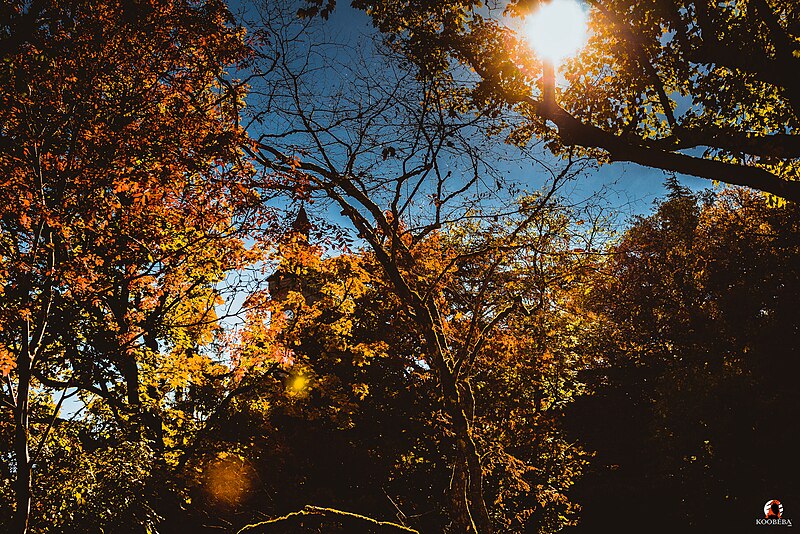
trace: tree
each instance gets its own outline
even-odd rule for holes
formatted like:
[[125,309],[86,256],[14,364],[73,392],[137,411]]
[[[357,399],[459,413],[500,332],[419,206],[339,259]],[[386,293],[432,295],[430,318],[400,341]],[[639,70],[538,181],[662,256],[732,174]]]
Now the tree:
[[[337,515],[317,514],[318,506],[391,521],[423,532],[452,530],[454,521],[448,495],[454,473],[453,456],[458,450],[419,325],[412,319],[370,249],[332,256],[296,234],[281,245],[280,262],[268,290],[254,295],[241,334],[239,361],[282,362],[283,386],[236,398],[213,434],[203,439],[202,452],[187,473],[221,462],[219,455],[236,455],[247,491],[228,502],[212,489],[205,473],[191,483],[193,517],[205,517],[204,524],[241,524],[242,519],[264,515],[276,518],[253,527],[291,530],[297,524],[337,533]],[[525,233],[532,246],[500,254],[495,248],[463,260],[457,268],[444,273],[436,265],[445,257],[479,239],[476,225],[467,223],[430,234],[415,249],[415,257],[430,269],[426,276],[440,276],[442,289],[435,297],[444,317],[445,334],[452,345],[463,345],[478,301],[486,308],[506,306],[525,287],[532,313],[509,314],[484,341],[473,362],[470,381],[474,396],[474,437],[483,454],[484,492],[494,525],[506,532],[553,532],[574,521],[576,507],[567,494],[584,465],[581,448],[566,441],[560,429],[561,411],[581,389],[575,378],[579,362],[567,329],[572,314],[555,310],[579,266],[564,242],[571,218],[556,207]],[[497,237],[510,228],[500,223],[484,233]],[[501,266],[486,274],[486,265],[503,258]]]
[[212,340],[220,296],[218,288],[226,273],[251,261],[242,240],[247,225],[242,224],[257,197],[246,184],[251,172],[239,149],[246,135],[237,122],[244,87],[229,80],[224,69],[247,58],[247,49],[226,8],[220,3],[153,2],[7,2],[2,5],[0,88],[0,165],[5,199],[0,207],[0,323],[0,363],[5,381],[2,405],[13,413],[13,469],[16,503],[13,531],[26,533],[30,519],[33,467],[44,458],[31,456],[32,443],[40,453],[56,421],[61,402],[49,404],[55,414],[34,413],[35,397],[78,389],[88,404],[99,398],[125,437],[133,441],[144,440],[157,457],[163,458],[164,440],[160,410],[165,376],[158,369],[166,359],[193,362],[193,354]]
[[[472,379],[484,346],[495,332],[516,315],[531,312],[523,289],[513,283],[503,287],[494,281],[513,265],[515,254],[536,248],[535,229],[544,224],[558,187],[581,167],[571,159],[559,170],[543,169],[551,180],[540,194],[527,196],[519,205],[508,193],[515,189],[491,163],[492,145],[480,132],[491,125],[492,117],[470,113],[466,93],[455,83],[415,79],[413,71],[403,67],[402,58],[387,49],[384,55],[358,55],[340,47],[335,58],[322,49],[327,40],[314,33],[313,22],[286,21],[287,13],[266,5],[253,25],[266,35],[269,46],[260,51],[262,77],[253,80],[250,132],[255,141],[253,153],[270,183],[282,183],[301,200],[319,202],[342,213],[366,245],[422,340],[422,358],[435,374],[439,400],[453,447],[448,453],[452,477],[448,492],[448,514],[455,532],[490,532],[505,521],[500,510],[487,507],[483,447],[474,425],[477,408]],[[456,320],[446,285],[454,272],[473,261],[474,279],[465,285]],[[456,246],[443,247],[430,254],[431,242],[460,222],[476,220],[471,235]],[[268,112],[272,119],[267,128],[259,126]],[[387,68],[374,69],[378,61]]]
[[[581,147],[601,161],[628,161],[670,172],[676,172],[761,190],[783,199],[799,201],[797,128],[800,110],[795,72],[799,64],[800,11],[795,3],[769,0],[745,0],[733,2],[589,0],[591,38],[585,49],[562,69],[567,84],[563,89],[548,93],[539,82],[543,65],[532,53],[519,33],[502,24],[496,12],[477,1],[392,2],[355,0],[353,6],[367,11],[380,31],[417,66],[422,77],[458,79],[468,88],[468,100],[473,107],[506,116],[511,141],[524,144],[533,136],[544,137],[557,154],[571,147]],[[505,14],[522,18],[542,3],[538,0],[517,0],[505,7]],[[302,13],[310,16],[336,5],[333,0],[310,0]]]
[[[700,199],[674,186],[671,194],[650,216],[638,218],[613,248],[581,301],[590,319],[583,337],[588,352],[597,358],[595,367],[582,375],[594,394],[575,402],[567,416],[573,434],[582,436],[586,447],[597,451],[597,463],[575,490],[585,503],[585,531],[603,530],[620,521],[613,503],[625,502],[628,519],[635,523],[657,515],[661,522],[657,531],[731,529],[751,521],[764,492],[779,492],[791,499],[797,494],[790,481],[799,468],[792,454],[796,444],[780,422],[797,418],[797,396],[788,378],[797,372],[798,326],[792,303],[798,298],[798,211],[795,205],[770,210],[756,194],[740,188]],[[778,468],[764,458],[782,458]]]
[[[491,532],[492,524],[483,494],[483,475],[468,408],[473,401],[466,373],[462,374],[461,367],[472,360],[472,345],[458,350],[445,338],[445,320],[438,303],[438,283],[413,252],[422,239],[448,220],[451,200],[463,206],[461,197],[480,177],[477,171],[461,183],[440,165],[441,157],[457,144],[475,162],[479,156],[464,140],[463,126],[448,119],[439,88],[415,86],[410,95],[402,73],[392,81],[393,73],[384,79],[356,71],[350,72],[359,91],[336,95],[324,104],[311,86],[307,73],[318,70],[313,42],[304,54],[299,37],[287,42],[286,34],[299,36],[301,30],[279,28],[274,32],[274,15],[268,13],[260,20],[277,52],[262,54],[266,57],[278,57],[277,76],[265,78],[265,102],[276,101],[277,108],[285,118],[286,130],[261,134],[254,154],[270,173],[279,173],[293,189],[304,189],[306,194],[318,191],[333,201],[371,248],[397,295],[420,328],[424,341],[426,362],[436,371],[444,411],[456,436],[451,493],[451,514],[456,532]],[[428,221],[409,225],[408,214],[417,208],[411,202],[426,194],[434,209],[421,215]],[[300,145],[311,153],[307,157],[289,152],[298,142],[291,137],[303,138]],[[475,333],[484,327],[476,316]]]

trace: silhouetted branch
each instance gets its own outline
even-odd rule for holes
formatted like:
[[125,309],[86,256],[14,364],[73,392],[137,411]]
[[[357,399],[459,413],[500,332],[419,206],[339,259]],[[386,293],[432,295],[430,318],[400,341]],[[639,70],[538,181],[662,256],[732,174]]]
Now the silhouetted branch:
[[277,532],[284,533],[287,526],[302,526],[304,521],[311,517],[325,520],[338,522],[350,532],[359,532],[367,534],[395,533],[399,532],[420,534],[418,531],[395,523],[381,521],[362,515],[330,508],[306,505],[302,510],[269,520],[246,526],[240,530],[237,534],[256,534]]

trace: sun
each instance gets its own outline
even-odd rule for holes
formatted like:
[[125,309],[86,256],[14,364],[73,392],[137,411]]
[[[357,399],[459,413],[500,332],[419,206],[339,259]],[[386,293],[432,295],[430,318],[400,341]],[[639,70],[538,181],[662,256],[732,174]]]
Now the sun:
[[542,3],[538,9],[525,19],[525,33],[528,41],[540,58],[557,64],[567,57],[573,54],[585,45],[588,38],[587,24],[588,20],[587,13],[576,0],[553,0],[547,3]]

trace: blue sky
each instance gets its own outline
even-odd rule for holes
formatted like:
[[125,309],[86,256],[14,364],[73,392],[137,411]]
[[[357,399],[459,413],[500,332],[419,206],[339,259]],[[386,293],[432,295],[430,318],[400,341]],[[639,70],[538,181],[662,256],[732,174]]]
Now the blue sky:
[[[665,172],[629,163],[611,163],[586,173],[579,181],[568,188],[570,200],[578,201],[600,192],[604,198],[604,202],[609,208],[618,210],[623,220],[627,215],[647,213],[652,207],[654,200],[664,195],[665,191],[663,184],[666,177]],[[325,25],[325,32],[333,42],[357,46],[375,33],[367,14],[350,8],[348,0],[339,0],[335,10]],[[536,176],[532,169],[518,164],[504,162],[505,158],[498,158],[497,167],[513,178],[525,181],[527,176]],[[700,190],[712,186],[710,181],[689,176],[679,175],[679,179],[682,184],[694,190]],[[542,159],[551,158],[553,162],[558,161],[542,151]],[[510,149],[500,147],[501,152]],[[537,184],[531,183],[531,187],[535,188]],[[334,79],[328,83],[337,83]]]

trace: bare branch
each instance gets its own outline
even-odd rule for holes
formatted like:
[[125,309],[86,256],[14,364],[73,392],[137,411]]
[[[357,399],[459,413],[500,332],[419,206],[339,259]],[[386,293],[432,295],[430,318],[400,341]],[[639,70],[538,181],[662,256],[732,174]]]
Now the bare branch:
[[335,509],[306,505],[302,510],[290,513],[284,516],[247,526],[238,531],[238,534],[255,534],[277,532],[284,532],[288,525],[299,525],[310,517],[315,517],[324,520],[339,522],[345,528],[355,532],[363,532],[367,534],[375,534],[395,532],[415,533],[419,534],[418,531],[392,522],[379,521],[369,517],[362,515]]

